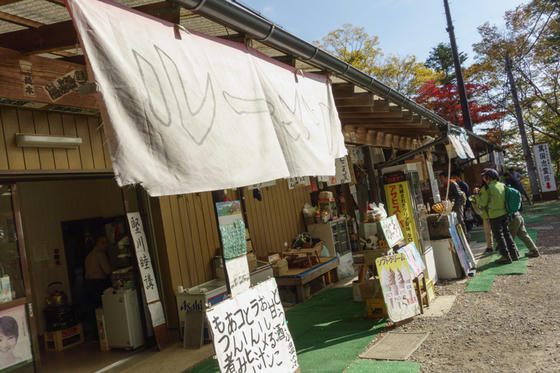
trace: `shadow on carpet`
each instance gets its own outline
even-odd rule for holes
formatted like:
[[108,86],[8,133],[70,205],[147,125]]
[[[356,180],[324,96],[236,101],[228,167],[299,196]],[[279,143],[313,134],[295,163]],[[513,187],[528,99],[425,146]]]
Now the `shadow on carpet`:
[[[520,253],[520,259],[510,264],[498,264],[494,262],[501,257],[498,253],[480,260],[477,266],[477,276],[470,280],[464,292],[487,292],[490,290],[496,275],[520,275],[526,273],[529,260],[525,255],[528,251],[524,244],[517,237],[515,241]],[[537,231],[529,228],[527,230],[532,240],[536,241],[537,235]]]
[[[385,326],[385,321],[364,319],[364,303],[353,301],[351,288],[338,288],[325,291],[307,301],[296,306],[286,312],[289,328],[296,346],[298,358],[302,372],[306,373],[310,372],[341,373],[352,363],[372,340]],[[187,371],[194,373],[212,373],[219,372],[217,361],[212,358]]]

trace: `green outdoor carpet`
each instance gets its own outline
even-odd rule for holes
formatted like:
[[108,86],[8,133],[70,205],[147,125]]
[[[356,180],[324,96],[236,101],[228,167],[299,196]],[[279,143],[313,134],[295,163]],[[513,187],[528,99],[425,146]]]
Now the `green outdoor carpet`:
[[[364,318],[364,303],[353,301],[351,288],[338,288],[328,290],[298,305],[286,312],[289,328],[296,346],[298,358],[302,372],[341,373],[351,364],[371,341],[377,333],[383,329],[385,325],[384,321],[368,319]],[[212,373],[219,372],[217,361],[212,358],[188,371],[194,373]]]
[[[502,265],[494,262],[501,257],[498,253],[491,256],[480,260],[477,266],[478,275],[470,280],[464,292],[488,292],[493,284],[496,275],[512,275],[525,274],[527,270],[527,265],[529,260],[525,255],[528,251],[524,244],[517,237],[515,240],[521,256],[519,260],[510,264]],[[536,241],[537,231],[529,228],[527,228],[529,235],[533,241]]]
[[416,373],[419,371],[421,364],[414,362],[390,361],[362,360],[356,360],[346,371],[346,373]]
[[485,232],[483,231],[471,231],[470,236],[471,241],[480,242],[485,242]]

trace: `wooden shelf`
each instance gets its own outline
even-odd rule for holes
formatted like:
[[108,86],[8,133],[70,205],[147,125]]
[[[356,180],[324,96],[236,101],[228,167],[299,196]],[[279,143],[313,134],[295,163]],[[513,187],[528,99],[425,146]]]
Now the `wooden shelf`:
[[0,311],[8,309],[27,303],[27,299],[26,297],[22,297],[8,302],[2,303],[0,303]]

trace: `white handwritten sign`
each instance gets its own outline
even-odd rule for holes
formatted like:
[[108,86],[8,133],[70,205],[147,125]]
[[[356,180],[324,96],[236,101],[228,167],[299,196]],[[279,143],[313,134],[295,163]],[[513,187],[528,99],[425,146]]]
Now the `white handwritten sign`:
[[250,273],[248,265],[247,256],[243,255],[235,258],[226,260],[225,267],[226,265],[226,272],[228,277],[232,298],[237,296],[244,291],[250,288],[251,283],[250,280]]
[[546,192],[555,191],[557,188],[555,180],[554,171],[549,151],[548,144],[545,143],[541,144],[533,145],[533,149],[535,161],[538,172],[541,189],[541,192]]
[[338,185],[346,183],[351,183],[352,181],[348,159],[347,157],[344,157],[335,159],[335,176],[329,177],[326,181],[328,186],[334,185]]
[[303,176],[305,177],[298,177],[288,178],[288,186],[290,190],[295,188],[298,185],[310,185],[310,178],[307,176]]
[[398,220],[396,214],[389,217],[380,221],[380,226],[383,232],[389,248],[393,247],[395,245],[400,241],[404,240],[404,236],[402,231]]
[[259,284],[236,297],[228,299],[207,310],[207,319],[212,333],[215,350],[221,372],[258,372],[287,373],[296,371],[299,367],[294,343],[286,324],[285,314],[280,299],[275,279],[273,278]]
[[136,255],[147,303],[151,303],[159,299],[159,295],[156,281],[149,252],[141,218],[139,212],[130,212],[132,213],[127,213],[131,234],[135,249]]

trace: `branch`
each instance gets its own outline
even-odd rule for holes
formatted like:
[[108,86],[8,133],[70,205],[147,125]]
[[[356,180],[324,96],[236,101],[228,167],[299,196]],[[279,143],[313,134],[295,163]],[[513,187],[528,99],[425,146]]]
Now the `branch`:
[[516,67],[515,67],[517,71],[521,74],[525,81],[531,85],[535,91],[535,95],[539,98],[540,98],[543,103],[558,116],[560,117],[560,112],[557,107],[556,107],[547,101],[549,100],[546,99],[544,94],[536,84],[520,69]]

